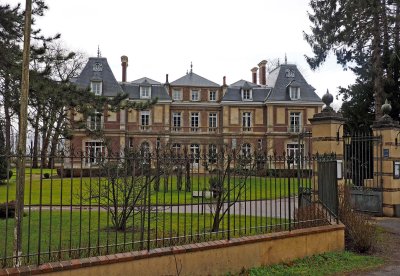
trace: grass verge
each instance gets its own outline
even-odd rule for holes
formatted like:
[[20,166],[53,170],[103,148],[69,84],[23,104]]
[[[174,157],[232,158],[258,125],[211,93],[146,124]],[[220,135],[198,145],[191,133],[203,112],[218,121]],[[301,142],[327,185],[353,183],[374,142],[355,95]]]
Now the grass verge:
[[250,269],[247,274],[256,276],[277,275],[283,275],[287,276],[292,275],[326,275],[341,274],[346,272],[366,270],[381,266],[385,261],[381,258],[353,253],[348,251],[343,252],[339,252],[327,253],[299,259],[289,263],[275,265]]

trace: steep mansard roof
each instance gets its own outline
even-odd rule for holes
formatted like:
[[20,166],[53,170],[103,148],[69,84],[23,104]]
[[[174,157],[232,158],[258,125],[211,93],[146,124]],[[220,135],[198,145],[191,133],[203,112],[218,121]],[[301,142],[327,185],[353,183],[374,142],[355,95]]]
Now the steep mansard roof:
[[83,89],[90,87],[91,81],[102,81],[102,95],[109,97],[115,96],[120,93],[127,93],[130,99],[140,99],[140,86],[151,86],[151,95],[152,99],[157,98],[160,100],[171,100],[165,87],[158,82],[146,77],[144,77],[129,83],[118,83],[108,63],[106,58],[100,57],[91,57],[88,61],[81,73],[73,82]]
[[272,91],[267,100],[267,102],[283,101],[291,101],[288,89],[289,86],[300,87],[300,99],[295,102],[305,102],[322,103],[321,99],[315,92],[315,88],[308,84],[298,69],[296,65],[288,64],[282,64],[275,69],[269,73],[267,80],[267,86],[272,87]]
[[[261,86],[251,82],[243,80],[240,80],[230,85],[227,89],[222,101],[238,101],[243,102],[241,93],[241,89],[252,89],[252,100],[247,102],[284,102],[309,103],[318,103],[322,104],[320,97],[315,93],[315,89],[310,85],[306,81],[298,69],[296,65],[286,64],[282,64],[269,73],[266,86]],[[300,88],[300,99],[291,101],[289,93],[289,86],[298,87]]]
[[219,89],[220,85],[207,79],[192,72],[190,72],[178,79],[170,83],[172,87],[173,86],[183,86],[202,87],[214,87]]
[[103,96],[115,96],[118,94],[123,92],[114,75],[111,70],[106,58],[100,57],[91,57],[88,61],[81,73],[77,78],[75,82],[78,86],[85,89],[90,87],[91,81],[102,81],[102,88]]

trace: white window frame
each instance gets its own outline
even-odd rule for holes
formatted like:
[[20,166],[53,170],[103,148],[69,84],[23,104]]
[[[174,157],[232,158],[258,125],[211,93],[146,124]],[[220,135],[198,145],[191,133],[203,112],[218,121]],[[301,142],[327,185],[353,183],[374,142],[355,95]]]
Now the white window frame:
[[210,90],[209,93],[209,101],[211,101],[215,102],[217,99],[217,91],[215,90]]
[[175,101],[181,101],[182,99],[182,91],[178,89],[174,89],[172,92],[172,99]]
[[297,111],[295,112],[290,112],[289,115],[289,132],[293,133],[297,133],[301,132],[302,124],[302,113]]
[[96,110],[95,112],[94,110],[94,115],[90,116],[88,116],[87,121],[87,127],[88,129],[93,131],[100,130],[103,128],[103,118],[102,113]]
[[216,163],[217,161],[217,153],[218,153],[217,149],[217,145],[213,144],[209,144],[208,149],[208,162],[212,164]]
[[102,82],[100,81],[91,81],[91,92],[95,94],[93,95],[100,96],[102,95]]
[[251,131],[252,125],[252,113],[247,111],[242,113],[242,130],[245,131]]
[[173,143],[172,146],[173,153],[178,154],[180,153],[181,149],[181,144],[177,143]]
[[210,114],[209,112],[208,121],[209,127],[208,131],[211,132],[216,132],[216,131],[218,127],[218,113],[216,112],[211,112]]
[[200,101],[200,90],[196,89],[192,90],[191,91],[191,101]]
[[244,157],[249,157],[251,156],[251,152],[252,148],[251,144],[247,143],[245,143],[241,145],[241,155]]
[[103,153],[105,153],[105,147],[103,143],[104,142],[96,141],[89,141],[85,142],[85,154],[86,152],[85,159],[85,164],[90,165],[98,165],[103,159],[104,158]]
[[300,98],[300,87],[289,86],[291,87],[289,87],[290,99],[293,100],[299,100]]
[[[297,143],[288,143],[286,146],[286,154],[287,158],[292,157],[293,157],[293,164],[297,165],[297,156],[300,155],[300,159],[304,154],[304,145],[302,144],[300,144],[300,150],[299,148],[299,144]],[[300,162],[302,161],[301,159]]]
[[242,89],[242,100],[245,101],[252,101],[252,89]]
[[200,145],[198,144],[191,144],[190,147],[190,152],[191,160],[192,165],[197,166],[198,166],[200,159]]
[[140,111],[140,126],[141,130],[148,130],[150,129],[151,121],[151,112],[148,110],[143,110],[145,111]]
[[[190,115],[190,128],[191,132],[199,132],[200,122],[200,112],[191,112]],[[196,119],[197,117],[197,121]]]
[[[173,112],[172,115],[172,123],[173,131],[181,131],[182,123],[182,113],[180,112]],[[178,123],[179,121],[179,125]]]
[[150,99],[151,97],[151,86],[140,86],[140,99]]

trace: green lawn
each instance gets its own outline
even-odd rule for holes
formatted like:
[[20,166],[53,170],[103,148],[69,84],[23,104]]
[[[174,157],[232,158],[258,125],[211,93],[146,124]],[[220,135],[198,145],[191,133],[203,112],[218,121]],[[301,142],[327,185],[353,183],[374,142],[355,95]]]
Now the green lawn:
[[[69,211],[63,210],[61,216],[59,211],[42,211],[41,218],[38,211],[33,211],[30,216],[26,214],[23,225],[23,251],[25,255],[28,251],[34,255],[38,252],[40,243],[41,261],[46,262],[57,259],[57,252],[60,248],[67,251],[61,254],[63,259],[83,257],[87,256],[147,248],[147,242],[140,243],[142,225],[144,229],[143,238],[146,242],[149,238],[153,240],[150,244],[151,248],[169,246],[181,243],[189,243],[215,239],[226,239],[226,233],[210,234],[212,222],[212,216],[208,214],[201,215],[193,214],[180,214],[160,213],[151,215],[150,236],[148,234],[147,216],[142,224],[139,216],[134,217],[129,223],[127,232],[113,231],[111,222],[107,217],[107,212]],[[265,225],[274,225],[285,222],[269,218],[232,216],[230,218],[231,229],[236,229],[231,236],[258,234],[265,231]],[[12,256],[12,243],[14,219],[0,219],[0,232],[4,234],[0,242],[0,264],[4,256]],[[221,223],[220,230],[225,231],[228,225],[227,215]],[[26,260],[26,263],[37,263],[37,256]],[[178,239],[168,239],[174,237],[182,237]],[[154,239],[162,239],[156,243]],[[7,246],[3,247],[7,239]],[[79,252],[78,248],[85,248]],[[88,247],[93,247],[89,252]],[[9,259],[7,265],[11,265]]]
[[278,275],[287,276],[291,275],[295,276],[300,275],[341,275],[347,272],[354,271],[359,271],[371,269],[379,266],[384,263],[383,259],[375,257],[363,255],[359,255],[351,252],[346,251],[342,252],[327,253],[304,258],[289,263],[251,269],[249,272],[250,275],[259,276]]
[[[89,191],[88,187],[92,186],[99,181],[107,181],[104,179],[94,177],[91,179],[87,177],[82,178],[67,178],[61,179],[56,176],[49,179],[40,178],[40,170],[35,169],[32,174],[28,173],[26,176],[25,195],[25,204],[43,204],[47,205],[51,204],[58,205],[61,203],[65,205],[77,205],[81,204],[80,197],[81,192]],[[289,193],[288,178],[265,178],[252,176],[248,178],[241,192],[240,200],[272,199],[275,198],[287,197]],[[153,189],[153,182],[151,185],[151,198],[152,204],[185,204],[202,202],[202,198],[192,198],[192,192],[178,191],[175,176],[169,179],[169,187],[168,191],[164,191],[164,180],[161,178],[160,190],[156,193]],[[0,185],[0,202],[10,201],[15,199],[15,178],[14,175],[7,185]],[[209,190],[209,176],[201,175],[191,177],[193,191]],[[292,177],[291,182],[291,195],[297,194],[298,186],[298,180]],[[235,188],[231,194],[231,200],[238,195],[240,188]],[[231,188],[238,184],[237,179],[231,179],[230,186]],[[82,205],[97,204],[93,199],[93,202],[82,201]],[[208,199],[204,199],[204,202],[211,201]],[[305,179],[300,180],[305,183]],[[226,187],[229,183],[225,183]]]

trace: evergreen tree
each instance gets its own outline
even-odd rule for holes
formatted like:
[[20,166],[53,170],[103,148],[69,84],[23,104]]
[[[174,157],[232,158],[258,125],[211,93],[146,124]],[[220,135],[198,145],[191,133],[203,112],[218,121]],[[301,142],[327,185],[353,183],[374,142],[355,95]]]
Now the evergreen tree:
[[357,77],[356,83],[339,91],[345,101],[342,110],[346,117],[351,119],[356,126],[359,119],[369,119],[365,124],[370,124],[372,117],[360,118],[359,114],[375,113],[375,120],[381,116],[380,108],[387,97],[393,104],[392,116],[397,119],[400,111],[399,100],[399,71],[400,67],[399,48],[399,36],[400,22],[399,13],[400,1],[374,0],[353,1],[349,0],[329,0],[323,1],[311,0],[310,5],[312,12],[308,14],[311,24],[311,34],[304,33],[305,38],[312,48],[313,56],[306,56],[307,61],[312,69],[318,68],[326,59],[330,53],[334,53],[338,63],[354,72]]

